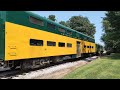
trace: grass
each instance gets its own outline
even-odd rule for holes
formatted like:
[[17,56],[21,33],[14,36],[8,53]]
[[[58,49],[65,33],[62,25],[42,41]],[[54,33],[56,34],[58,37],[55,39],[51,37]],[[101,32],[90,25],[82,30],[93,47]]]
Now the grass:
[[84,66],[78,68],[72,72],[63,77],[63,79],[120,79],[120,54],[116,53],[118,54],[111,54],[110,56],[106,56],[98,59],[94,61],[93,61],[90,63]]

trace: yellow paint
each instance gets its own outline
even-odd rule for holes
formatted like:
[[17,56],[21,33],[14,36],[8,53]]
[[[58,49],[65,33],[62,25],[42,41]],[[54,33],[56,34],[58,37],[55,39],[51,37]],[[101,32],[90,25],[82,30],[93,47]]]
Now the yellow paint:
[[[84,44],[82,45],[84,50],[82,53],[95,53],[95,47],[96,49],[95,44],[95,43],[84,41]],[[93,46],[93,48],[87,48],[87,46]],[[84,48],[84,45],[86,45],[86,48]]]
[[[43,57],[54,56],[63,55],[76,54],[76,41],[79,41],[84,43],[84,41],[79,40],[64,36],[48,32],[32,28],[16,24],[10,23],[11,22],[6,22],[5,25],[6,30],[5,39],[5,58],[6,62],[8,60],[15,60],[31,58]],[[43,40],[44,42],[44,46],[30,46],[30,39],[32,39]],[[72,48],[69,48],[65,46],[66,47],[58,47],[58,42],[64,42],[66,46],[66,43],[72,43]],[[47,41],[54,41],[56,42],[56,46],[47,46]],[[84,50],[80,49],[81,51],[81,53],[84,53]],[[86,42],[87,45],[90,42]],[[83,47],[81,43],[81,48]]]

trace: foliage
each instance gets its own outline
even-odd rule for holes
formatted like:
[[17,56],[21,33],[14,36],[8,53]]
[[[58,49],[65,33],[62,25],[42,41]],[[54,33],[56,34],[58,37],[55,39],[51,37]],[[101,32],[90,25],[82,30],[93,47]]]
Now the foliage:
[[56,21],[55,15],[49,15],[48,18],[49,19],[53,21]]
[[103,19],[103,23],[102,21],[103,25],[103,29],[104,33],[101,38],[101,39],[105,44],[105,49],[107,50],[111,50],[115,52],[120,52],[120,11],[109,11],[106,13],[106,17],[104,18]]
[[95,28],[94,24],[90,23],[89,19],[87,17],[77,16],[72,16],[69,20],[65,22],[65,21],[58,22],[61,24],[71,28],[78,31],[83,33],[94,38],[94,35],[96,31]]
[[68,23],[69,22],[61,21],[58,23],[61,24],[67,27],[70,27]]
[[86,17],[78,16],[74,16],[70,18],[69,21],[69,25],[71,28],[83,33],[92,37],[94,37],[95,32],[95,28],[94,24],[90,23],[89,19]]

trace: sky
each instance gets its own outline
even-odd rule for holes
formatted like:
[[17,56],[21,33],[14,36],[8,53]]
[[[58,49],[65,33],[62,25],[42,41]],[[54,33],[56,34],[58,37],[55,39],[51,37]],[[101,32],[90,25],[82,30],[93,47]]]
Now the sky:
[[80,15],[84,17],[88,17],[88,19],[89,19],[91,23],[95,24],[96,29],[95,38],[95,42],[100,44],[103,45],[105,44],[100,40],[100,39],[102,35],[103,31],[102,33],[102,18],[105,17],[105,12],[107,11],[32,11],[32,12],[44,17],[48,17],[50,15],[55,15],[57,20],[57,22],[64,21],[70,20],[68,19],[71,18],[73,16],[79,16]]

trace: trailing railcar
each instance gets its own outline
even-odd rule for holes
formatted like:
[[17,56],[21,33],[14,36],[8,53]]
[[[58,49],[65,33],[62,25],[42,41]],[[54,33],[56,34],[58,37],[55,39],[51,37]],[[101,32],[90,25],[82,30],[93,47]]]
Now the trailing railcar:
[[62,60],[65,60],[73,58],[77,58],[85,55],[94,54],[96,51],[95,39],[92,38],[86,35],[69,28],[57,23],[40,16],[31,12],[23,11],[0,11],[0,61],[2,66],[2,64],[6,67],[10,67],[11,69],[15,69],[18,65],[23,70],[25,70],[29,68],[34,68],[38,67],[43,66],[52,62],[54,63],[58,62]]

